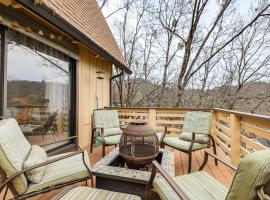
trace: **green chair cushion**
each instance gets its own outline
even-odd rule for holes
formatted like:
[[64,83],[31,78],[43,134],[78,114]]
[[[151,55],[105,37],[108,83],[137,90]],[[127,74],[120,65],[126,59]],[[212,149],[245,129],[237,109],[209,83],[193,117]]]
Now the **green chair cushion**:
[[[120,135],[124,132],[119,128],[107,128],[105,129],[104,130],[104,137],[116,135]],[[97,128],[96,133],[97,131],[97,136],[101,136],[101,129],[99,128]]]
[[259,189],[270,180],[270,150],[261,150],[263,151],[258,151],[248,155],[244,157],[240,164],[235,176],[227,197],[226,199],[228,200],[243,199],[247,200],[256,199],[258,198],[257,195]]
[[[189,151],[190,146],[191,142],[179,139],[178,137],[167,137],[163,139],[163,142],[167,145],[171,147],[175,148],[179,150],[185,151]],[[208,146],[207,144],[195,143],[194,143],[192,151],[193,150],[197,150],[205,148],[209,147]]]
[[[1,167],[7,175],[8,178],[17,172],[22,170],[23,164],[27,157],[31,149],[31,146],[23,134],[16,120],[14,119],[9,119],[0,121],[0,165]],[[18,193],[21,194],[25,192],[28,186],[26,178],[24,174],[23,174],[12,180],[12,183]]]
[[[107,145],[115,145],[120,143],[120,141],[121,135],[112,135],[114,136],[110,136],[104,137],[105,143]],[[101,141],[101,137],[97,137],[97,140]]]
[[[195,134],[195,141],[196,143],[207,144],[209,143],[209,139],[210,139],[208,135],[202,134]],[[182,132],[179,137],[179,139],[187,141],[192,141],[192,133],[188,132]]]
[[192,132],[204,134],[208,135],[211,133],[211,129],[212,113],[210,112],[204,112],[197,111],[193,112],[187,112],[185,115],[184,123],[183,128],[183,132],[185,132],[192,133]]
[[117,110],[107,110],[103,109],[105,110],[95,110],[93,115],[94,117],[94,127],[97,128],[119,128],[120,126],[118,115],[118,114]]
[[[41,182],[37,184],[33,183],[30,183],[28,188],[26,192],[27,194],[36,191],[53,186],[54,186],[61,183],[66,183],[71,181],[80,179],[88,177],[90,175],[89,172],[85,166],[82,158],[82,154],[79,154],[74,156],[55,162],[50,164],[46,166],[44,176]],[[88,153],[85,150],[84,154],[84,158],[85,162],[89,168],[90,170],[90,165]],[[47,159],[52,159],[65,155],[69,154],[67,153],[63,154],[57,155],[56,156],[52,156]]]
[[67,192],[65,195],[60,198],[60,200],[69,200],[73,199],[80,200],[114,200],[112,199],[119,200],[141,200],[141,198],[137,196],[129,194],[119,193],[120,192],[115,192],[94,188],[79,186],[77,187],[76,187]]
[[[197,172],[181,176],[175,177],[174,180],[176,183],[191,200],[224,200],[227,194],[227,190],[223,185],[213,178],[206,173],[207,172],[199,171],[201,172]],[[178,196],[170,186],[167,181],[163,178],[156,178],[153,183],[153,187],[155,191],[156,191],[161,199],[162,200],[181,200]]]

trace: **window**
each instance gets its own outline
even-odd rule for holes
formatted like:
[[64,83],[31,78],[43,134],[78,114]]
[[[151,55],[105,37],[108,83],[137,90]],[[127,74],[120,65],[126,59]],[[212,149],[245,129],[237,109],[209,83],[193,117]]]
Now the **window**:
[[52,141],[64,139],[74,134],[74,124],[71,116],[75,113],[75,107],[71,98],[76,98],[73,94],[74,83],[73,79],[74,75],[74,62],[71,58],[60,52],[46,45],[15,31],[8,30],[7,39],[6,84],[6,97],[5,101],[6,107],[4,110],[5,117],[12,117],[17,119],[24,134],[32,144],[37,144],[41,145]]

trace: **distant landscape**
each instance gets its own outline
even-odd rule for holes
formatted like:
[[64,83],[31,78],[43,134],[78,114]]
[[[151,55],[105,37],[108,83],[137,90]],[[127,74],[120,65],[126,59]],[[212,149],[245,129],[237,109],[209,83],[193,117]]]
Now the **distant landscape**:
[[[237,88],[235,87],[228,88],[227,86],[213,88],[206,91],[202,91],[197,89],[189,89],[185,90],[183,105],[182,107],[195,108],[218,108],[229,109],[243,112],[247,112],[257,114],[270,115],[270,83],[251,83],[243,86],[239,92],[236,92]],[[151,82],[146,83],[141,81],[136,81],[140,85],[135,97],[132,100],[132,107],[175,107],[177,97],[176,96],[178,91],[174,88],[166,88],[164,93],[164,97],[159,105],[157,105],[158,95],[159,97],[160,86],[149,83]],[[121,105],[118,90],[114,89],[113,98],[115,107]],[[149,91],[148,90],[154,91],[151,95],[147,96],[143,95]],[[123,92],[123,96],[127,95],[126,89]],[[124,104],[122,106],[129,106]],[[114,88],[116,87],[114,84]]]

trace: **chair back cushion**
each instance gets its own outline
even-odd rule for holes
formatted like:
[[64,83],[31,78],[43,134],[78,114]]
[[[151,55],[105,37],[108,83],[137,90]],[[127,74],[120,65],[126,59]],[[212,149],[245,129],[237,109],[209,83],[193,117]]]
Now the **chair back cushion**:
[[212,134],[211,133],[211,127],[212,113],[210,112],[206,112],[196,111],[194,112],[188,112],[186,113],[184,123],[182,132],[179,137],[179,139],[187,141],[192,141],[192,132],[199,133],[201,134],[195,134],[195,142],[198,143],[204,144],[209,143],[209,139],[208,135]]
[[119,122],[118,114],[117,110],[107,110],[103,109],[105,110],[95,110],[94,113],[94,127],[97,128],[118,128],[120,127]]
[[192,132],[204,134],[209,135],[211,132],[211,127],[212,113],[210,112],[206,112],[196,111],[194,112],[188,112],[186,113],[183,128],[183,132],[187,132],[192,133]]
[[[0,122],[0,165],[3,171],[6,173],[7,177],[11,176],[22,169],[24,161],[25,161],[31,149],[31,146],[23,134],[16,120],[14,119],[8,119]],[[21,194],[25,192],[28,186],[26,178],[24,174],[23,174],[12,180],[13,185],[18,193]]]
[[258,151],[248,155],[244,157],[240,164],[235,176],[233,182],[226,198],[226,200],[230,200],[241,199],[249,200],[258,199],[257,193],[270,179],[270,150],[261,150],[263,151]]

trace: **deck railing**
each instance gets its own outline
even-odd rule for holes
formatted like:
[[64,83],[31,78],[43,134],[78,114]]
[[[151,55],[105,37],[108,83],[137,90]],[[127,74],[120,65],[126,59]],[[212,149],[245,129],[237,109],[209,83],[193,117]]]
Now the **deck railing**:
[[212,133],[215,137],[215,141],[225,154],[230,158],[233,164],[238,165],[242,157],[252,152],[265,149],[270,147],[270,117],[268,116],[258,115],[240,112],[231,111],[220,109],[213,109],[213,118]]
[[252,152],[265,149],[270,147],[270,116],[266,116],[219,109],[190,109],[186,108],[182,109],[178,108],[117,108],[121,122],[130,122],[136,120],[147,120],[150,126],[157,131],[164,131],[165,126],[167,126],[170,133],[181,133],[184,121],[185,115],[188,111],[207,111],[213,113],[211,133],[213,136],[219,149],[223,151],[230,160],[233,165],[238,165],[242,157]]

